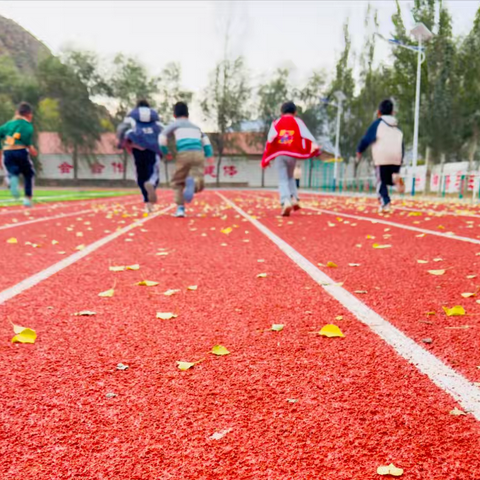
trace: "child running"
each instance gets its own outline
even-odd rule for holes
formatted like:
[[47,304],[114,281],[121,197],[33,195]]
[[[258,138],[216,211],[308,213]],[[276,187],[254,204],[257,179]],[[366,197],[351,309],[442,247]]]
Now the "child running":
[[25,196],[23,202],[24,206],[28,207],[32,207],[33,187],[33,183],[35,172],[30,155],[35,157],[39,154],[33,145],[33,139],[34,129],[32,124],[33,112],[31,105],[25,102],[21,102],[18,107],[14,118],[0,127],[0,141],[2,146],[4,165],[8,175],[8,180],[10,191],[15,198],[20,198],[19,187],[19,177],[21,174],[24,178],[24,190]]
[[398,126],[397,120],[394,116],[394,106],[392,101],[389,99],[382,101],[377,112],[378,118],[369,128],[365,135],[360,142],[357,149],[357,163],[361,158],[363,153],[367,150],[369,146],[372,146],[372,156],[376,171],[377,187],[377,192],[380,204],[379,211],[386,213],[390,212],[391,201],[388,189],[388,185],[395,185],[399,193],[404,193],[405,189],[403,180],[399,174],[404,155],[404,148],[403,133]]
[[160,136],[160,143],[163,154],[167,155],[168,151],[168,137],[174,134],[176,142],[176,168],[171,182],[174,192],[174,199],[177,206],[175,217],[185,217],[185,203],[190,203],[193,199],[195,193],[201,192],[204,188],[204,180],[205,158],[209,159],[213,157],[213,151],[208,136],[201,131],[201,129],[190,121],[188,107],[184,102],[177,102],[174,107],[174,112],[175,121],[168,125],[162,132]]
[[117,136],[119,140],[119,147],[127,150],[133,155],[135,163],[137,178],[137,183],[142,193],[145,205],[145,210],[148,214],[153,211],[153,206],[157,201],[156,189],[160,181],[159,169],[161,153],[158,141],[162,127],[158,113],[151,108],[147,100],[140,100],[137,104],[136,108],[131,111],[117,129]]
[[294,175],[297,159],[303,160],[318,156],[320,151],[315,139],[302,120],[297,117],[297,109],[295,104],[290,101],[283,104],[281,108],[281,117],[272,123],[269,133],[261,164],[265,169],[274,158],[279,180],[279,191],[282,210],[281,215],[286,217],[290,216],[291,211],[300,209],[297,186]]

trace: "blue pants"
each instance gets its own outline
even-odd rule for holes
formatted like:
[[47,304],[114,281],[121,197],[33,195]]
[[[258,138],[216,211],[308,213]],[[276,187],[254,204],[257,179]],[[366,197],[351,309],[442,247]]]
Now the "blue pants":
[[147,182],[152,184],[156,187],[158,186],[160,177],[159,172],[160,158],[154,151],[148,150],[141,150],[133,148],[132,152],[135,162],[137,177],[137,183],[142,193],[145,203],[148,203],[148,193],[143,185]]
[[400,166],[394,165],[383,165],[376,167],[377,187],[377,191],[378,197],[382,207],[390,204],[391,200],[389,194],[388,186],[393,184],[393,174],[398,174],[400,171]]
[[4,165],[9,177],[24,175],[24,181],[25,197],[32,197],[33,193],[33,180],[35,175],[35,171],[27,149],[22,149],[18,150],[5,150],[3,153],[4,157]]
[[287,201],[291,201],[292,199],[298,200],[298,195],[296,182],[294,178],[294,172],[297,160],[296,158],[282,155],[277,157],[275,160],[275,165],[278,173],[280,201],[282,205]]

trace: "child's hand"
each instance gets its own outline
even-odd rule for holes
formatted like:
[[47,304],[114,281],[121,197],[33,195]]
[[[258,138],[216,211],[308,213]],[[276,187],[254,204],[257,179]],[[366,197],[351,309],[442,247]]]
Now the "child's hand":
[[36,157],[38,156],[38,152],[37,150],[34,146],[30,146],[29,148],[29,152],[31,156]]

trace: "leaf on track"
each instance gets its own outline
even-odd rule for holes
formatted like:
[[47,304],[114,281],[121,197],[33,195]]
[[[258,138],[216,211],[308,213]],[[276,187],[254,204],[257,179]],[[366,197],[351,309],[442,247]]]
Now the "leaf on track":
[[11,340],[12,344],[13,343],[34,344],[37,337],[35,330],[28,328],[12,324],[15,335]]
[[375,243],[374,245],[373,243],[373,248],[378,249],[382,249],[391,248],[392,246],[393,245],[383,244],[385,245]]
[[82,245],[78,245],[75,249],[75,250],[80,251],[84,249],[85,249],[85,245],[83,243]]
[[182,370],[180,371],[185,371],[193,367],[195,364],[194,362],[190,362],[179,361],[175,362],[177,363],[178,369]]
[[387,466],[381,466],[377,468],[377,474],[384,476],[386,475],[390,475],[396,477],[402,476],[404,472],[404,470],[400,468],[398,468],[393,464],[391,464]]
[[124,266],[110,266],[108,271],[117,272],[125,271],[126,267]]
[[464,298],[469,298],[477,296],[475,292],[471,293],[473,292],[466,292],[461,294],[461,296]]
[[170,289],[166,291],[162,294],[166,296],[171,296],[179,292],[181,290],[177,289]]
[[327,324],[320,330],[319,335],[329,337],[327,338],[341,337],[345,337],[345,336],[342,332],[338,326],[331,324]]
[[233,230],[231,227],[227,227],[223,229],[222,228],[221,233],[227,234],[225,235],[229,235]]
[[16,238],[12,237],[13,238],[9,238],[6,242],[6,243],[11,244],[17,244],[18,242],[18,240]]
[[106,291],[102,292],[97,295],[100,297],[105,297],[103,298],[109,297],[113,297],[114,295],[114,290],[113,288]]
[[224,356],[230,354],[230,353],[227,348],[221,345],[215,345],[212,349],[210,353],[211,353],[218,356]]
[[337,268],[338,266],[338,265],[331,261],[328,261],[326,265],[329,268]]
[[195,291],[199,288],[198,287],[197,285],[191,285],[193,286],[189,286],[188,285],[187,290],[191,291]]
[[358,267],[362,264],[354,263],[349,263],[348,265],[351,267]]
[[140,286],[142,286],[151,287],[159,285],[159,282],[152,281],[148,280],[144,280],[139,282],[135,285]]
[[179,317],[179,316],[171,312],[157,312],[156,317],[157,319],[168,320]]
[[425,260],[417,260],[417,263],[422,264],[426,264],[429,262]]
[[140,269],[140,265],[139,264],[136,264],[132,265],[126,266],[126,270],[132,271],[136,271]]
[[444,275],[446,272],[445,268],[440,270],[428,270],[428,273],[432,275],[439,276]]
[[267,273],[260,273],[255,277],[260,278],[265,278],[267,277]]
[[451,308],[446,307],[442,307],[447,316],[463,316],[466,314],[465,310],[463,306],[458,305]]
[[97,312],[93,311],[83,310],[85,311],[82,311],[74,313],[74,316],[95,316]]
[[284,329],[285,325],[281,324],[273,324],[271,328],[272,331],[280,332],[281,331]]
[[461,410],[456,407],[454,409],[450,411],[450,415],[455,416],[466,416],[467,414],[467,413]]

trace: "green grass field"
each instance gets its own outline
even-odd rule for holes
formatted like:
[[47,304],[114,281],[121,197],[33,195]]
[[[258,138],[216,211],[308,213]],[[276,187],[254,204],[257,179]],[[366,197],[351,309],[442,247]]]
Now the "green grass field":
[[[43,203],[63,201],[85,200],[99,198],[104,198],[129,195],[133,194],[133,190],[111,190],[67,189],[55,189],[51,190],[45,189],[39,189],[34,191],[34,203]],[[17,200],[13,198],[8,189],[2,189],[0,192],[0,206],[7,206],[22,204],[22,199]]]

